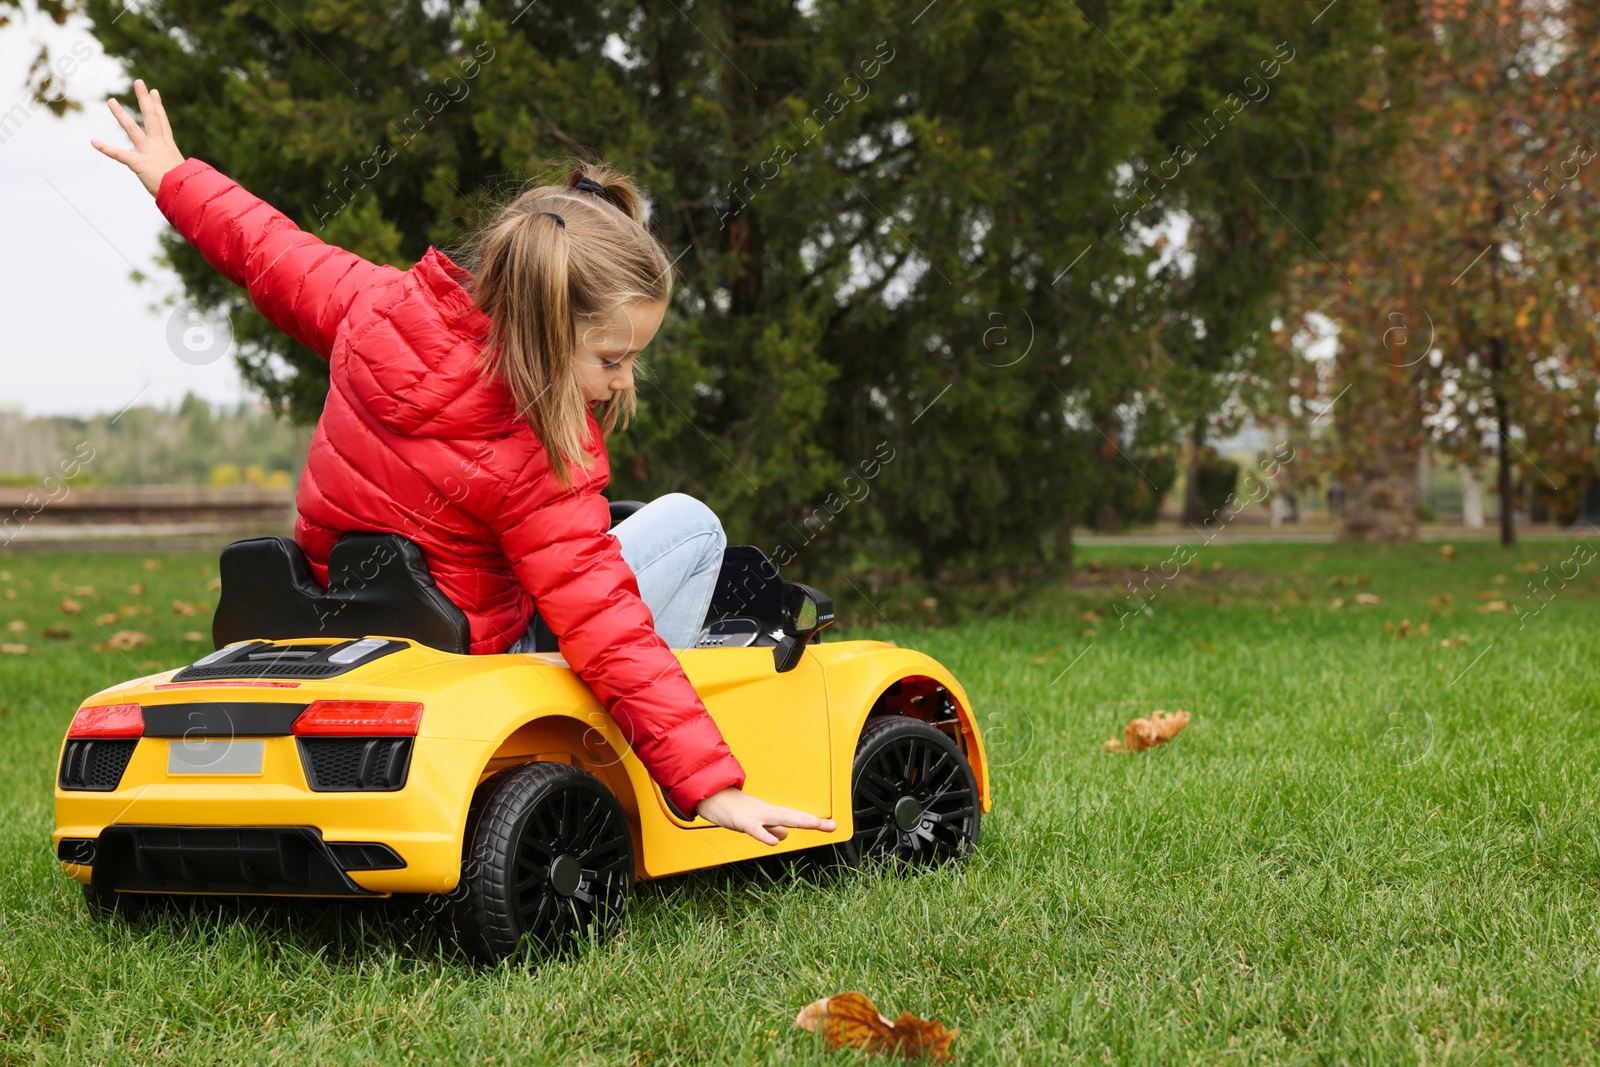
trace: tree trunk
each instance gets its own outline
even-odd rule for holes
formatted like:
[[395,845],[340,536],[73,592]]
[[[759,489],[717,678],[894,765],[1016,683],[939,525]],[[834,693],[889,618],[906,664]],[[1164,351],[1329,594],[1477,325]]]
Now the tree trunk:
[[1501,379],[1504,357],[1503,339],[1497,335],[1490,339],[1490,348],[1493,397],[1498,437],[1497,444],[1498,491],[1500,499],[1500,539],[1503,546],[1510,547],[1516,543],[1514,516],[1516,506],[1512,494],[1512,474],[1508,448],[1510,444],[1508,408]]
[[1369,462],[1345,480],[1346,494],[1340,521],[1339,540],[1391,543],[1415,541],[1418,527],[1416,513],[1419,495],[1417,477],[1418,451],[1391,437],[1394,443],[1380,449]]

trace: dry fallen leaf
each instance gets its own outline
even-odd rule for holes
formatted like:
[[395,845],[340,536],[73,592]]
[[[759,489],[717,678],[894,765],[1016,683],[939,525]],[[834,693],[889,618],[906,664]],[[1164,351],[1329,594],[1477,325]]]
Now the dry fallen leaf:
[[6,629],[12,634],[20,634],[26,630],[27,624],[22,620],[12,620],[7,623]]
[[1440,546],[1439,550],[1439,554],[1445,562],[1454,562],[1456,559],[1456,551],[1453,545],[1448,543]]
[[1059,654],[1064,650],[1065,646],[1057,645],[1032,658],[1034,663],[1045,663]]
[[125,604],[119,605],[118,612],[124,616],[130,616],[140,614],[149,614],[153,612],[153,608],[149,605],[145,604]]
[[71,614],[81,614],[83,610],[82,606],[79,602],[69,599],[65,599],[60,602],[59,608],[61,612]]
[[222,582],[220,577],[214,577],[206,582],[206,588],[209,590],[220,590],[222,586]]
[[94,651],[128,651],[138,646],[151,643],[153,639],[148,635],[138,631],[128,630],[118,630],[111,635],[107,642],[94,644]]
[[162,565],[162,561],[154,558],[147,558],[143,560],[143,568],[150,571],[160,569]]
[[899,1054],[910,1058],[925,1057],[936,1062],[948,1062],[951,1057],[949,1046],[960,1029],[946,1029],[939,1020],[928,1021],[920,1019],[904,1011],[893,1021],[882,1015],[865,995],[852,991],[816,1000],[803,1008],[794,1020],[796,1027],[823,1034],[830,1048],[852,1047],[878,1053]]
[[1338,598],[1334,598],[1330,603],[1330,608],[1335,609],[1341,609],[1346,603],[1343,597]]
[[1507,584],[1507,577],[1503,574],[1496,574],[1492,576],[1491,580],[1494,584],[1501,585]]
[[207,640],[207,636],[203,633],[199,631],[187,631],[182,635],[184,640],[194,642],[202,642]]
[[1354,576],[1354,582],[1359,585],[1367,585],[1370,581],[1370,577],[1365,574],[1358,574]]
[[1437,595],[1430,600],[1430,603],[1436,604],[1446,604],[1453,603],[1454,598],[1452,594],[1446,592]]
[[41,633],[44,637],[57,640],[70,638],[73,632],[64,627],[47,626],[41,628]]
[[9,643],[0,643],[0,654],[27,654],[29,651],[29,647],[23,644]]
[[114,624],[119,620],[120,616],[115,612],[107,612],[101,614],[96,617],[95,621],[97,625],[109,625]]
[[1181,709],[1171,713],[1158,708],[1149,718],[1136,718],[1126,726],[1123,739],[1112,738],[1103,743],[1103,748],[1108,751],[1140,751],[1168,741],[1187,726],[1190,720],[1190,713]]
[[146,587],[144,583],[132,583],[127,588],[127,592],[133,595],[142,595],[146,592]]
[[1515,610],[1505,600],[1493,600],[1485,604],[1481,605],[1476,609],[1480,613],[1515,613]]
[[1541,568],[1537,562],[1531,561],[1514,565],[1513,569],[1521,573],[1530,574],[1537,573]]
[[1458,634],[1452,638],[1448,637],[1440,640],[1438,647],[1442,649],[1461,647],[1468,643],[1469,639],[1466,634]]
[[1363,605],[1374,605],[1383,603],[1381,596],[1369,593],[1358,593],[1355,599],[1355,603]]
[[186,616],[193,616],[196,612],[196,608],[194,604],[175,599],[172,603],[172,609],[175,613]]
[[1329,578],[1326,584],[1329,588],[1336,587],[1344,587],[1347,583],[1347,579],[1342,576],[1335,575]]

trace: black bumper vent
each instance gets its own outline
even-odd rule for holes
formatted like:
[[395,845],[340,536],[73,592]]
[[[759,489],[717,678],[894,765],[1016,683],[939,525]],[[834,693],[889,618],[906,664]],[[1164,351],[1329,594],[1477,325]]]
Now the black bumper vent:
[[60,788],[68,790],[111,791],[116,789],[138,742],[138,738],[128,739],[74,739],[67,742],[59,768],[58,781]]
[[340,867],[347,871],[366,871],[400,869],[407,867],[405,861],[389,846],[379,843],[329,843],[328,847]]
[[193,892],[288,895],[363,896],[369,893],[348,878],[314,827],[201,827],[117,825],[105,828],[97,839],[91,881],[101,889],[176,893]]
[[299,749],[308,785],[314,791],[396,791],[404,786],[407,779],[413,739],[409,737],[357,738],[325,738],[305,737],[299,739]]

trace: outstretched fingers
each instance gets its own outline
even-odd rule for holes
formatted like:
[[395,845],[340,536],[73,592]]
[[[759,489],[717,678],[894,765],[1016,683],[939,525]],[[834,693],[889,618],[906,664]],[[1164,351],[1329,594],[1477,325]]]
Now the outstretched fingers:
[[119,101],[113,98],[108,101],[108,107],[136,149],[144,148],[148,143],[148,138],[145,132],[126,110]]

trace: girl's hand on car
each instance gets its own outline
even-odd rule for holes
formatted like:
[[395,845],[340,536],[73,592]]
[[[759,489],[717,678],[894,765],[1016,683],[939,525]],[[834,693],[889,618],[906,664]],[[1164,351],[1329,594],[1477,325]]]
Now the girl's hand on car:
[[771,805],[730,785],[700,802],[696,809],[697,815],[718,826],[746,833],[767,845],[775,845],[787,837],[787,827],[819,830],[830,833],[836,829],[835,821],[790,808]]
[[171,128],[158,92],[147,89],[142,79],[135,79],[134,87],[144,121],[143,129],[116,99],[108,100],[109,108],[132,142],[132,149],[117,148],[95,139],[90,140],[92,146],[109,157],[129,167],[153,196],[158,192],[163,175],[185,161],[175,144]]

